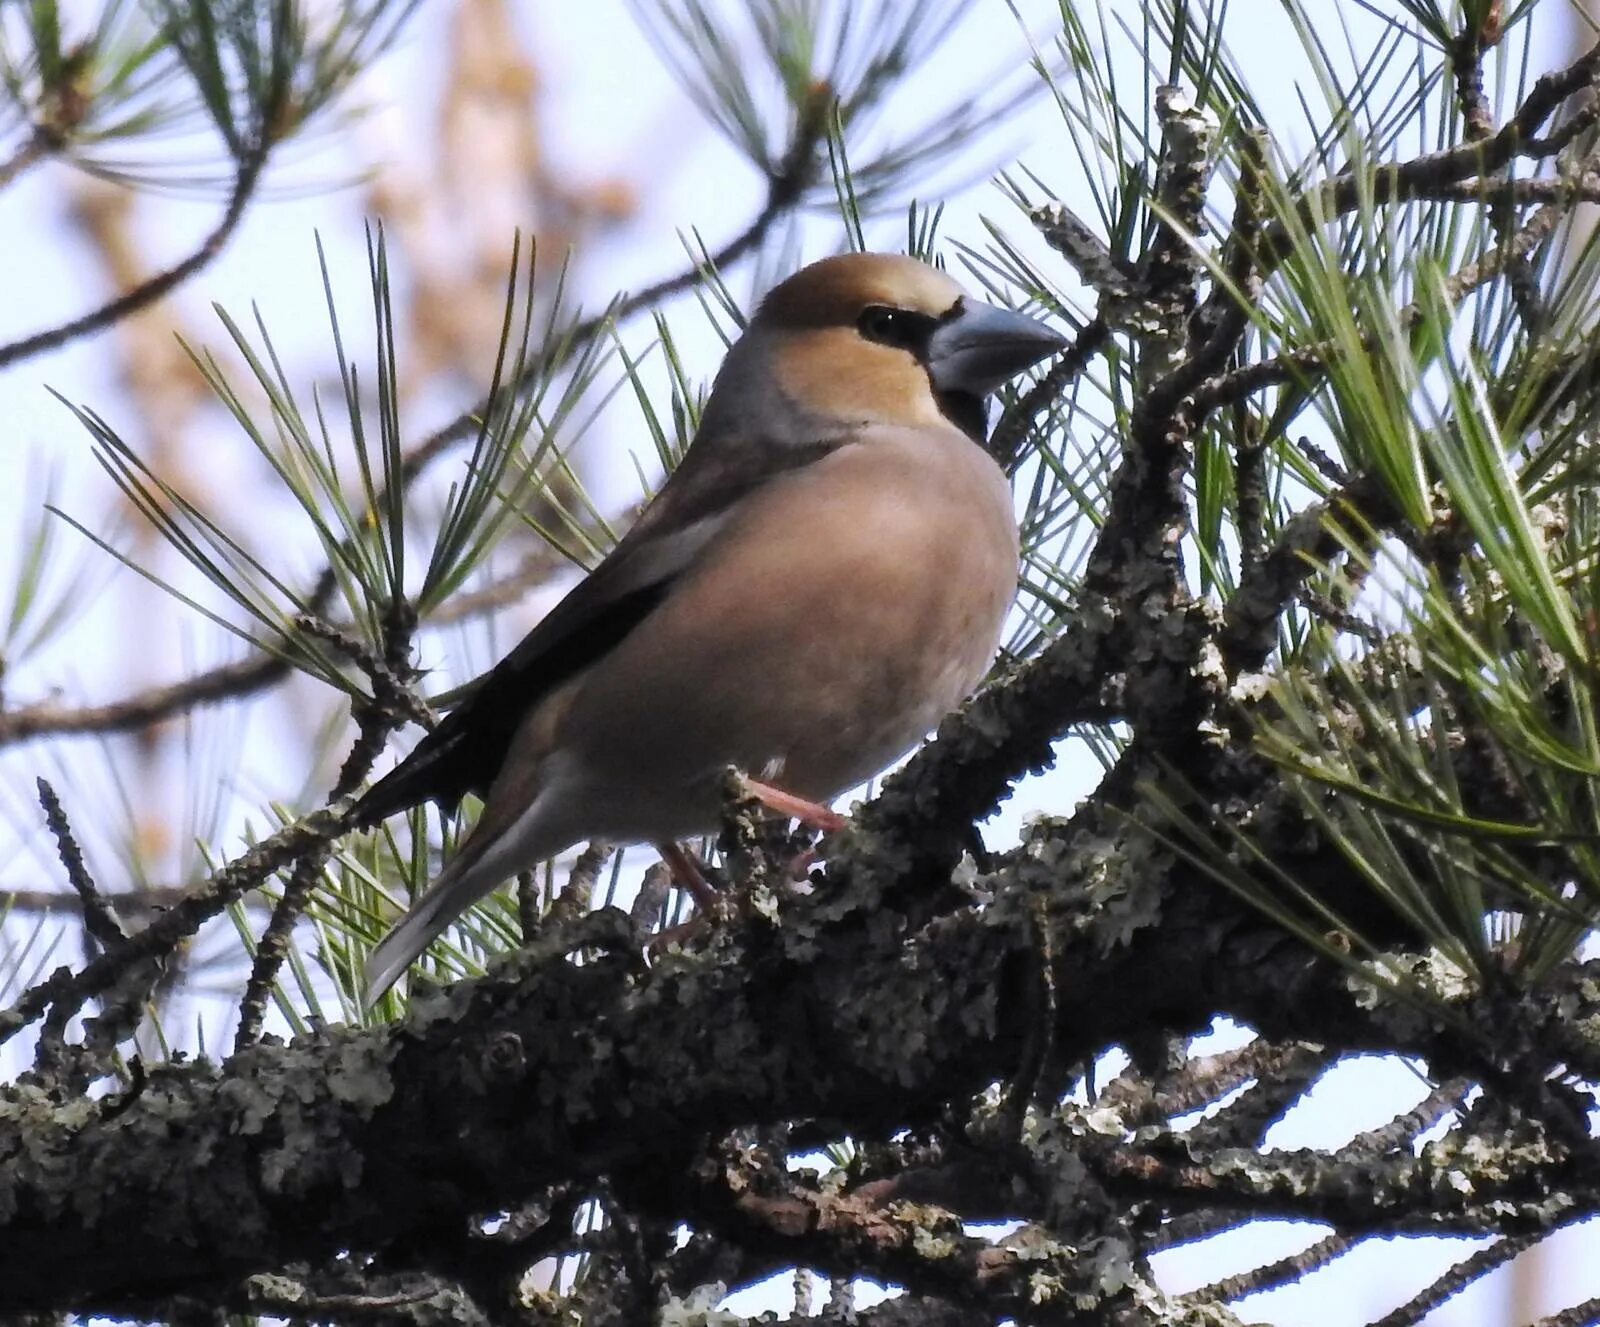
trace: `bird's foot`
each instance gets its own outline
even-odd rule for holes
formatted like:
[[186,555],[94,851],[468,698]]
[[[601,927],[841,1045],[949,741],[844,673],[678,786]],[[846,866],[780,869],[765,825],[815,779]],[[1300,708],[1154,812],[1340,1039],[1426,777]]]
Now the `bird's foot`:
[[[705,915],[725,899],[725,895],[710,883],[695,856],[675,841],[660,841],[655,846],[677,885],[692,896],[701,915],[656,933],[646,945],[647,953],[657,954],[702,932],[706,923]],[[846,825],[846,818],[825,805],[808,800],[740,774],[741,789],[767,809],[821,832],[834,832]],[[803,881],[818,855],[816,846],[811,846],[783,859],[781,869],[790,881]]]
[[826,805],[796,796],[776,787],[742,774],[740,780],[745,791],[760,804],[776,813],[798,821],[821,832],[834,832],[844,827],[847,822],[845,817]]
[[706,878],[699,864],[689,852],[675,842],[666,841],[655,844],[661,857],[671,872],[675,882],[693,897],[700,911],[707,911],[716,904],[722,895]]
[[669,927],[665,927],[650,936],[644,946],[644,954],[652,962],[664,955],[669,949],[682,947],[688,942],[708,933],[708,919],[702,914]]

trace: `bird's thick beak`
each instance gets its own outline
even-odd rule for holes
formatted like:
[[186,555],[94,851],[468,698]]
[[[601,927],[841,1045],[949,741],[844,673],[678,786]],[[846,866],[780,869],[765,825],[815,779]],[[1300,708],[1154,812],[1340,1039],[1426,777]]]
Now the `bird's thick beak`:
[[927,368],[936,391],[965,393],[982,398],[1015,374],[1066,346],[1066,339],[1037,320],[1014,311],[963,298],[959,312],[941,323],[934,331],[928,345]]

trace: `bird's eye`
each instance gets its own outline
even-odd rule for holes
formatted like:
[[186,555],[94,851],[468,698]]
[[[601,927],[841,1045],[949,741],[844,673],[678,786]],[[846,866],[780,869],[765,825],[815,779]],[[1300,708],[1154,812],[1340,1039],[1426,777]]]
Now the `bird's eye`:
[[864,310],[858,321],[858,329],[866,339],[901,348],[916,349],[924,344],[930,331],[933,320],[924,315],[885,306],[871,306]]

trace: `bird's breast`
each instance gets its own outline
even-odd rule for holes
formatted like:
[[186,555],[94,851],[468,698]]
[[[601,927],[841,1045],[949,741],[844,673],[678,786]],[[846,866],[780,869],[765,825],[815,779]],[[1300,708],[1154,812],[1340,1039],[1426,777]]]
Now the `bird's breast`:
[[954,429],[876,431],[755,492],[670,593],[671,611],[654,612],[587,674],[562,718],[558,744],[609,820],[638,818],[641,823],[586,826],[588,833],[626,839],[687,834],[715,824],[719,772],[732,763],[807,798],[827,799],[874,774],[914,744],[980,681],[993,655],[1016,584],[1017,538],[1009,487],[994,462]]

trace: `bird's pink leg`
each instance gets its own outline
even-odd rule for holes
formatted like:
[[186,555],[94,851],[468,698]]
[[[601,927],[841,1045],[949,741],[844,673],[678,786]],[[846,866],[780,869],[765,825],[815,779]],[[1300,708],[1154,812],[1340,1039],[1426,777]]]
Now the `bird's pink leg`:
[[[764,782],[743,776],[742,785],[749,795],[769,810],[823,832],[837,831],[845,825],[846,818],[825,805],[796,796]],[[676,842],[662,841],[655,845],[677,884],[691,895],[702,912],[718,903],[720,894],[706,879],[700,867],[691,854]],[[791,865],[802,877],[814,856],[814,850],[807,850]]]
[[663,841],[655,845],[662,859],[668,867],[678,885],[692,895],[699,909],[703,911],[712,907],[719,900],[720,894],[706,879],[699,865],[689,853],[675,842]]
[[743,785],[752,797],[770,810],[823,832],[833,832],[843,828],[847,818],[825,805],[796,796],[769,784],[753,779],[747,775],[742,778]]

